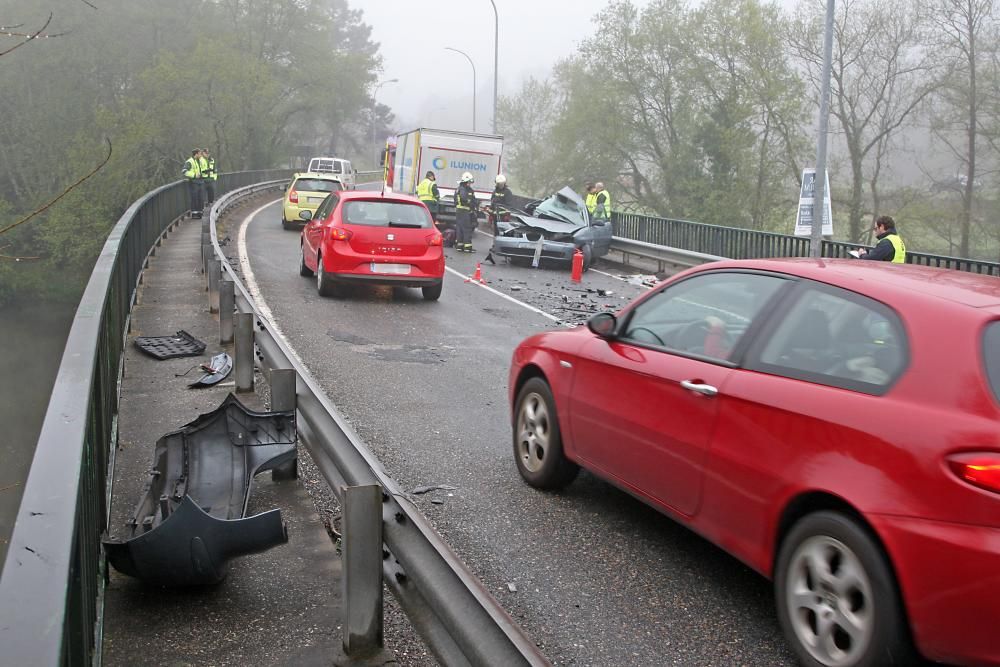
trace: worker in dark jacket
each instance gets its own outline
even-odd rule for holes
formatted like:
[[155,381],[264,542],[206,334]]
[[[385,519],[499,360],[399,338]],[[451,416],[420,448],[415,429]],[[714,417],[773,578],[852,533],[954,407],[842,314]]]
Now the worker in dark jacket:
[[858,250],[859,258],[864,260],[887,261],[894,263],[905,263],[906,253],[905,245],[896,230],[894,219],[890,216],[885,215],[878,218],[875,224],[875,231],[878,242],[870,252],[865,249]]
[[465,172],[462,176],[458,187],[455,193],[456,219],[456,227],[457,237],[455,246],[457,250],[472,253],[474,249],[471,241],[476,226],[478,203],[472,184],[474,179],[470,172]]
[[507,180],[506,176],[502,174],[498,174],[495,179],[495,189],[491,197],[490,207],[496,213],[500,213],[502,208],[503,211],[509,211],[513,206],[513,200],[514,194],[507,184]]

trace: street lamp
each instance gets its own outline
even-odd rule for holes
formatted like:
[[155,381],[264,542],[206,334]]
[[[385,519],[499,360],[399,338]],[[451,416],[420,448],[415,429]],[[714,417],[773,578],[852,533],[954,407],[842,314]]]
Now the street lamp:
[[372,142],[374,154],[373,168],[377,168],[379,160],[378,159],[378,146],[376,143],[376,96],[378,91],[381,86],[390,83],[394,83],[398,82],[398,79],[395,78],[379,82],[374,88],[372,96],[371,121],[372,129]]
[[498,79],[498,15],[496,5],[494,0],[490,0],[494,12],[495,18],[494,56],[493,106],[492,129],[493,134],[497,134],[497,129],[496,125],[497,119],[497,101]]
[[444,49],[456,52],[464,56],[468,60],[473,72],[473,104],[472,108],[473,132],[476,132],[476,72],[474,64],[470,56],[463,51],[450,47],[444,47]]

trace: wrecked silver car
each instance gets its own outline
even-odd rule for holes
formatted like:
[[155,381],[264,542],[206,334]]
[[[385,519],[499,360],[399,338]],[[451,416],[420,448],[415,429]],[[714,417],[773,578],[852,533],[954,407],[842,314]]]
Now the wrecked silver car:
[[498,220],[495,224],[495,238],[492,252],[515,262],[538,266],[541,261],[560,262],[570,266],[575,249],[579,248],[583,254],[585,271],[589,268],[593,260],[608,253],[612,237],[612,226],[608,220],[591,220],[583,199],[569,187],[564,187],[556,193],[540,201],[528,204],[523,211],[511,211],[508,219]]

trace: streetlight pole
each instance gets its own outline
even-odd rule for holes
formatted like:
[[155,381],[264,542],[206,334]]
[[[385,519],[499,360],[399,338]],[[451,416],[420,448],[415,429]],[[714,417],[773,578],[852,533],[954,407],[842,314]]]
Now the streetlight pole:
[[399,80],[394,78],[380,82],[376,85],[372,95],[371,119],[372,133],[372,142],[374,159],[373,162],[373,168],[377,168],[378,164],[378,147],[376,143],[376,96],[378,91],[381,86],[390,83],[395,83]]
[[476,70],[473,62],[470,56],[463,51],[450,47],[444,47],[444,49],[456,52],[464,56],[468,60],[473,72],[473,94],[472,117],[473,132],[476,132]]
[[816,168],[812,226],[810,238],[810,258],[821,258],[822,226],[825,212],[826,182],[827,142],[831,71],[832,67],[832,50],[835,9],[835,0],[827,0],[824,45],[824,57],[820,93],[819,124],[817,146],[817,163]]
[[494,58],[493,103],[492,130],[493,134],[497,134],[497,101],[498,79],[498,14],[496,5],[494,0],[490,0],[495,16]]

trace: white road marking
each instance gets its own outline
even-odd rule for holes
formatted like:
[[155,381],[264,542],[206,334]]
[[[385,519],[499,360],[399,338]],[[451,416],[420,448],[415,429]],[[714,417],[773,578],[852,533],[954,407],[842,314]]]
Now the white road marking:
[[[510,296],[479,282],[471,281],[470,284],[480,287],[494,294],[556,322],[561,322],[562,319]],[[453,268],[446,266],[445,270],[464,279],[470,278]]]

